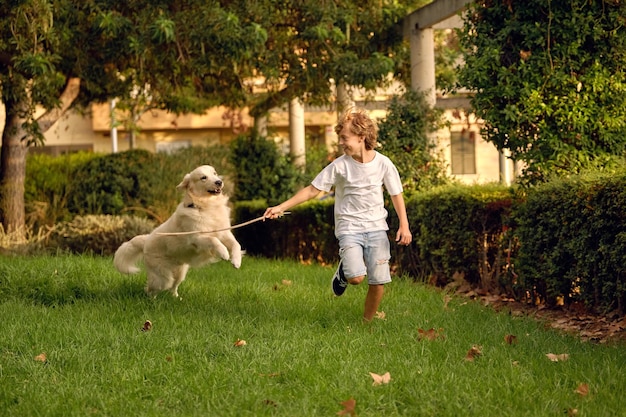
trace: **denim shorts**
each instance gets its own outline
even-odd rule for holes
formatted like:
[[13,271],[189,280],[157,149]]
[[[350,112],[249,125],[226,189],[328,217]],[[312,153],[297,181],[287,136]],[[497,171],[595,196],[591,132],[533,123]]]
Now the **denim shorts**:
[[373,285],[385,284],[391,282],[389,262],[390,258],[390,242],[386,231],[382,230],[372,232],[342,235],[338,237],[339,243],[339,253],[342,263],[343,272],[348,279],[360,276],[367,275],[368,284]]

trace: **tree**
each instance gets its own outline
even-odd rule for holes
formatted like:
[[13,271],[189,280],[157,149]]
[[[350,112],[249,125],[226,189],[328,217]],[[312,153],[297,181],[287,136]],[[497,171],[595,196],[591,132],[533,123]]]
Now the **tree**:
[[407,69],[403,64],[408,54],[399,23],[406,14],[419,4],[425,4],[425,0],[417,0],[405,2],[372,0],[354,1],[306,0],[302,1],[284,0],[266,0],[257,2],[241,1],[241,15],[267,29],[268,37],[266,48],[258,54],[257,71],[264,79],[263,89],[250,100],[251,114],[255,116],[265,115],[270,109],[283,105],[296,97],[311,105],[327,105],[334,102],[334,88],[341,84],[372,90],[389,82],[389,75]]
[[460,85],[473,91],[472,105],[477,115],[485,121],[483,136],[500,150],[511,149],[512,159],[525,162],[526,180],[530,182],[543,180],[551,173],[572,173],[594,164],[601,165],[615,155],[622,156],[626,148],[626,27],[626,3],[612,0],[575,0],[563,2],[532,0],[522,3],[509,0],[474,1],[468,11],[461,37],[465,63],[460,72]]
[[0,162],[0,212],[6,232],[23,232],[25,224],[24,195],[25,158],[29,147],[42,141],[43,133],[72,105],[105,100],[112,97],[129,98],[140,88],[150,100],[150,107],[179,112],[201,111],[212,105],[222,104],[237,106],[245,103],[249,88],[244,81],[249,78],[251,67],[248,63],[264,45],[266,38],[265,30],[253,22],[241,22],[237,15],[221,7],[218,1],[188,0],[184,2],[139,0],[121,2],[114,0],[22,0],[0,3],[0,83],[6,114]]
[[430,108],[422,92],[408,90],[403,95],[393,97],[389,106],[386,117],[379,124],[379,132],[378,136],[381,147],[380,151],[391,158],[397,167],[403,182],[403,186],[407,192],[426,189],[449,182],[449,178],[447,178],[445,162],[436,153],[436,145],[428,135],[442,126],[441,110]]
[[[311,104],[325,104],[331,101],[332,86],[337,82],[371,89],[385,83],[389,73],[399,69],[403,46],[398,22],[415,2],[382,1],[276,0],[126,0],[17,0],[0,3],[0,82],[6,113],[0,169],[0,213],[5,230],[18,231],[24,227],[24,165],[28,147],[41,142],[43,133],[69,107],[117,97],[133,119],[149,109],[163,109],[177,113],[200,112],[216,104],[237,108],[249,106],[253,115],[264,115],[271,109],[298,97]],[[265,79],[264,89],[258,92],[254,79]],[[45,109],[44,117],[39,117],[38,109]]]

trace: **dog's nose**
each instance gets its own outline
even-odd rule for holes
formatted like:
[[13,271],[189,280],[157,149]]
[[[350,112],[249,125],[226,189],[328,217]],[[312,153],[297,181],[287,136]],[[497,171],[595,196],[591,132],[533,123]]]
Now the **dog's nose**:
[[221,180],[216,180],[215,183],[216,186],[221,187],[223,185],[223,181]]

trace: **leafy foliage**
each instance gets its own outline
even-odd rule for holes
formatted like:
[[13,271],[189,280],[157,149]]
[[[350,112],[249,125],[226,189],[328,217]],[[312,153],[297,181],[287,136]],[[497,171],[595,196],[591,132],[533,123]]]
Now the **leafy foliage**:
[[[511,189],[495,184],[486,184],[473,186],[453,185],[440,187],[418,193],[407,199],[407,213],[412,223],[413,242],[410,251],[394,246],[392,256],[404,271],[417,279],[438,284],[445,284],[459,273],[471,284],[486,287],[498,287],[502,284],[504,260],[502,256],[502,238],[512,203]],[[389,220],[391,230],[397,230],[397,219],[393,216]]]
[[141,217],[150,217],[160,223],[170,216],[180,201],[180,192],[175,188],[183,176],[199,165],[213,165],[224,180],[226,193],[232,196],[236,191],[230,174],[232,170],[228,162],[229,150],[224,144],[180,149],[173,153],[151,153],[144,150],[134,150],[113,154],[79,153],[55,157],[33,154],[27,160],[26,199],[28,226],[37,229],[42,226],[69,220],[76,215],[97,214],[119,214],[123,212]]
[[265,199],[270,205],[277,204],[290,197],[303,182],[302,173],[291,163],[290,157],[282,154],[275,142],[254,134],[249,136],[243,135],[236,138],[231,144],[231,153],[230,160],[237,189],[236,200],[250,200]]
[[626,278],[623,262],[626,251],[626,216],[623,210],[626,200],[626,170],[611,174],[586,174],[559,181],[555,181],[530,189],[525,202],[516,208],[514,218],[516,223],[515,235],[521,244],[516,259],[516,271],[519,276],[521,287],[535,298],[550,305],[557,304],[559,297],[566,304],[578,302],[604,310],[626,310]]
[[70,210],[74,213],[81,214],[99,213],[104,214],[122,214],[123,210],[130,206],[144,207],[150,199],[152,174],[156,169],[154,155],[146,150],[133,150],[126,152],[122,152],[91,160],[77,170],[76,177],[82,179],[75,184],[75,193],[69,203]]
[[414,0],[406,2],[380,2],[376,0],[333,2],[321,3],[317,0],[277,2],[272,0],[265,0],[252,3],[248,1],[239,2],[239,14],[268,30],[268,40],[265,49],[258,51],[257,70],[265,79],[265,89],[254,97],[251,103],[251,114],[256,115],[266,114],[269,109],[284,104],[294,97],[301,97],[306,104],[325,105],[332,103],[333,85],[341,83],[370,90],[385,85],[391,72],[400,75],[407,68],[403,65],[407,50],[399,23],[407,13],[426,1]]
[[448,182],[445,163],[435,152],[436,145],[428,136],[441,125],[441,111],[429,107],[425,100],[423,93],[408,89],[402,96],[396,96],[392,98],[386,117],[379,125],[378,142],[382,145],[380,151],[391,158],[398,169],[405,188],[412,191],[426,189]]
[[69,206],[69,202],[75,194],[75,184],[81,179],[75,176],[75,171],[91,160],[102,156],[94,153],[81,152],[55,156],[51,156],[44,154],[32,154],[28,156],[26,166],[25,194],[27,225],[36,229],[45,225],[50,226],[57,222],[70,220],[72,216]]
[[505,0],[475,2],[470,8],[461,39],[464,49],[465,66],[460,70],[460,85],[474,91],[472,104],[477,115],[485,121],[484,137],[499,149],[511,149],[513,159],[526,163],[526,181],[533,182],[544,180],[549,173],[569,174],[594,164],[601,165],[608,163],[614,155],[623,156],[626,146],[626,77],[626,29],[623,18],[626,13],[626,4],[622,2],[576,0],[565,2],[528,1],[522,4]]
[[124,242],[138,235],[149,233],[154,229],[155,223],[144,218],[124,216],[96,215],[76,216],[70,221],[57,224],[50,233],[46,246],[50,249],[82,254],[91,252],[100,255],[109,256],[113,255],[119,246]]

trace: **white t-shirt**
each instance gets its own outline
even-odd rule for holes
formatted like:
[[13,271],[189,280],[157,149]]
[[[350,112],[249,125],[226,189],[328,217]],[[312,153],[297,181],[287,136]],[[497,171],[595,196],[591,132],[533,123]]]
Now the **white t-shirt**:
[[375,151],[375,155],[371,162],[360,163],[345,154],[337,158],[327,166],[315,177],[311,183],[317,189],[328,192],[335,186],[335,201],[334,205],[335,233],[336,237],[347,234],[385,230],[389,228],[386,220],[388,213],[384,207],[383,190],[383,184],[391,196],[402,193],[403,189],[400,177],[396,167],[388,157]]

